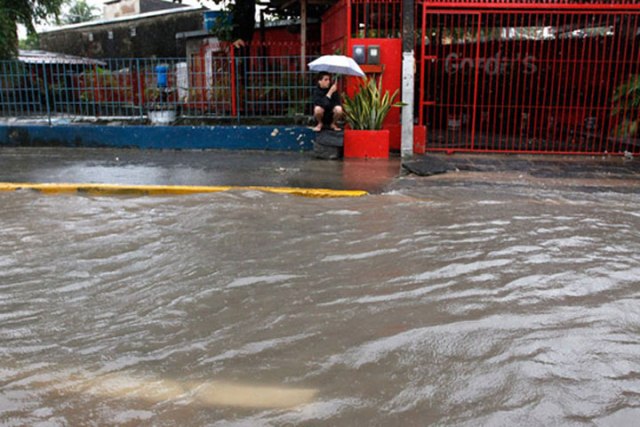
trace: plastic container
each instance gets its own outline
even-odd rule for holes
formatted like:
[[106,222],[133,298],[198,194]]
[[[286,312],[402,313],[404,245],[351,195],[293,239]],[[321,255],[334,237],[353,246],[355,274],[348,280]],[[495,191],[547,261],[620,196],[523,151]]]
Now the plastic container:
[[168,83],[168,66],[164,64],[163,64],[155,66],[155,70],[157,77],[157,87],[160,88],[166,88]]

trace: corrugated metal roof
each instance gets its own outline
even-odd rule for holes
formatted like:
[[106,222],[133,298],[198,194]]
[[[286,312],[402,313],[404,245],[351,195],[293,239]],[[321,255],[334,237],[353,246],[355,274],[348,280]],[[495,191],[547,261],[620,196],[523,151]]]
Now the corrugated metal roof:
[[75,29],[105,25],[138,20],[160,16],[174,14],[179,14],[189,12],[202,11],[206,11],[209,9],[197,6],[188,6],[186,7],[149,12],[133,15],[129,15],[111,19],[102,19],[67,25],[62,26],[39,31],[39,33],[50,33]]
[[83,57],[39,50],[19,50],[18,60],[24,63],[35,64],[68,64],[91,65],[107,65],[104,61]]

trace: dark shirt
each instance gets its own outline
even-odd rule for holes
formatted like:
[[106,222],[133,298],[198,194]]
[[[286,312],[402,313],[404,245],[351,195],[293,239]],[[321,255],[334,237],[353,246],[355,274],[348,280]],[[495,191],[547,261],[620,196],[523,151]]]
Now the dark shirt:
[[313,91],[313,105],[322,107],[326,111],[332,111],[335,106],[341,105],[340,97],[337,91],[332,94],[331,98],[326,96],[330,88],[324,89],[316,86]]

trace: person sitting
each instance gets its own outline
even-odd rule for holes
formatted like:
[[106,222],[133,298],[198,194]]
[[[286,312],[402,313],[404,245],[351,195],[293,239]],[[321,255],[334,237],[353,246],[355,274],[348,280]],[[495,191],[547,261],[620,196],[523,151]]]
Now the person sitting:
[[313,114],[318,124],[311,129],[316,132],[320,132],[326,124],[334,131],[341,131],[342,129],[338,126],[337,122],[343,119],[344,113],[341,103],[340,96],[338,92],[337,82],[332,83],[330,74],[326,72],[320,72],[317,78],[317,85],[313,91]]

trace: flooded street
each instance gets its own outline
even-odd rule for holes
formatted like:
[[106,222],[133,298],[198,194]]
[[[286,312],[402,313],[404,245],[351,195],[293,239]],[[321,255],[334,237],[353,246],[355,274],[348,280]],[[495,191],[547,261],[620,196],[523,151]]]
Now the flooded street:
[[636,425],[640,410],[640,198],[633,192],[458,184],[424,180],[420,184],[354,199],[311,199],[249,191],[170,197],[95,197],[83,195],[48,196],[26,191],[0,195],[0,426],[154,425],[159,426],[272,426],[301,425],[369,426]]

